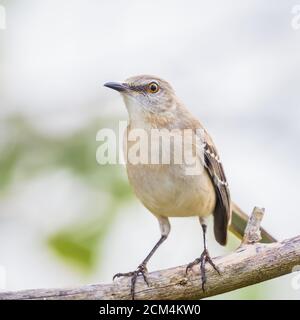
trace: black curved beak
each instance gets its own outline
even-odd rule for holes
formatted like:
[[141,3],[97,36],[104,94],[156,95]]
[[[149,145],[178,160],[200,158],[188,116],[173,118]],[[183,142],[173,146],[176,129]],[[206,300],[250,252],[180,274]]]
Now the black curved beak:
[[104,86],[115,90],[119,92],[122,92],[127,90],[127,86],[125,84],[117,82],[108,82],[104,84]]

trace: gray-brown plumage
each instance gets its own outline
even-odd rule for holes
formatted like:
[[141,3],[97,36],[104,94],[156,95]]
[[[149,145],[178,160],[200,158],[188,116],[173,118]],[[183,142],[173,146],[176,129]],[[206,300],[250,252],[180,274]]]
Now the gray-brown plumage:
[[[179,217],[198,216],[203,230],[204,249],[201,256],[187,266],[187,271],[199,263],[202,276],[202,288],[205,289],[206,278],[205,273],[205,264],[209,262],[218,273],[219,271],[209,255],[206,244],[206,218],[211,214],[214,218],[214,234],[217,241],[222,245],[226,245],[228,228],[231,217],[231,202],[229,188],[221,161],[216,148],[211,138],[200,123],[189,111],[177,97],[173,89],[169,83],[162,79],[154,76],[143,75],[130,78],[121,83],[111,82],[104,85],[120,92],[123,98],[128,111],[129,121],[124,150],[128,177],[135,193],[144,205],[158,220],[161,231],[161,237],[152,250],[135,271],[127,273],[121,273],[114,276],[130,276],[132,280],[132,297],[134,298],[135,283],[138,276],[142,275],[148,284],[146,264],[156,250],[167,237],[170,231],[169,217]],[[200,148],[203,156],[196,157],[196,162],[204,168],[200,174],[186,174],[189,169],[186,163],[177,164],[171,162],[167,164],[161,163],[157,164],[147,163],[132,163],[128,156],[134,143],[130,138],[131,133],[136,129],[142,129],[150,136],[154,129],[165,129],[172,131],[181,132],[188,129],[194,133],[199,130],[203,131],[201,145],[193,140],[187,146],[193,153]],[[150,142],[154,145],[161,143],[159,139],[154,140]],[[178,147],[176,140],[174,138],[173,147]],[[164,148],[153,148],[165,152]]]

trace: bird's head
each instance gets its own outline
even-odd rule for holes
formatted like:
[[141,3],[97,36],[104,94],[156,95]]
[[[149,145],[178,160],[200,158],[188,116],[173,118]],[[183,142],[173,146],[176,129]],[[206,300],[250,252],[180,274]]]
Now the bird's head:
[[176,97],[174,91],[168,82],[158,77],[146,75],[141,75],[128,78],[123,82],[108,82],[103,85],[120,92],[124,99],[130,118],[134,118],[142,116],[156,115],[163,114],[170,111],[176,107]]

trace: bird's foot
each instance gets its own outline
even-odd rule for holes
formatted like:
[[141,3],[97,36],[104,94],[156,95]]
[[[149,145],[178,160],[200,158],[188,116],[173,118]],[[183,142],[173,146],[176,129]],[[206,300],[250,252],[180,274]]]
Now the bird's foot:
[[135,287],[136,281],[139,275],[142,275],[143,278],[148,287],[149,287],[149,282],[147,276],[148,271],[146,265],[147,264],[141,263],[135,271],[124,273],[118,273],[113,276],[113,281],[115,278],[124,277],[131,277],[131,296],[133,301],[135,298]]
[[187,265],[186,270],[186,275],[191,268],[195,265],[201,264],[200,265],[201,278],[202,284],[202,289],[204,293],[205,291],[205,285],[207,281],[205,266],[205,265],[207,262],[213,267],[216,272],[220,275],[220,272],[218,268],[212,260],[207,249],[204,249],[204,250],[199,258],[196,259],[192,262]]

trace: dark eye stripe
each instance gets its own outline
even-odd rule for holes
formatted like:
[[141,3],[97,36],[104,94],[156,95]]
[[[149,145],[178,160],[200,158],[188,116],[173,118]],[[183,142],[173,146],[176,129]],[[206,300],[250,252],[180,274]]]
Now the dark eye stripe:
[[151,85],[155,85],[157,88],[155,92],[154,93],[158,92],[159,88],[160,90],[158,83],[154,82],[150,82],[152,83],[146,85],[142,85],[128,84],[128,86],[131,90],[142,93],[142,94],[146,94],[149,92],[149,88],[151,93],[152,92],[150,88]]
[[130,89],[136,91],[140,92],[145,91],[145,86],[141,85],[137,85],[129,84]]

